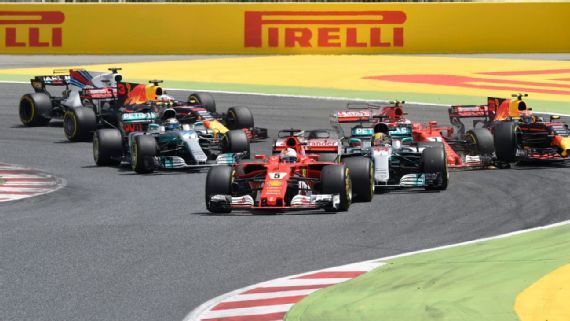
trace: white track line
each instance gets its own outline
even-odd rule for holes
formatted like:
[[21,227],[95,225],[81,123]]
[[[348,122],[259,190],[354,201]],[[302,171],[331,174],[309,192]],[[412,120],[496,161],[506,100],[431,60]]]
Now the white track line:
[[240,294],[225,300],[224,302],[246,301],[251,300],[256,300],[274,298],[278,298],[298,296],[305,296],[310,294],[320,289],[310,289],[306,290],[300,290],[284,291],[264,293]]
[[294,304],[284,304],[282,305],[275,305],[258,307],[229,309],[225,310],[208,311],[201,316],[201,319],[211,319],[218,318],[239,316],[254,315],[258,315],[289,311]]

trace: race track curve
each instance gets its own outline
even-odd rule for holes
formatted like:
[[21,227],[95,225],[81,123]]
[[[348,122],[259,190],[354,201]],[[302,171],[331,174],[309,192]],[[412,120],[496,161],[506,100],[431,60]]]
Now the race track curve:
[[[20,96],[32,89],[26,84],[0,84],[0,162],[18,164],[47,171],[68,181],[67,186],[55,193],[0,205],[0,320],[111,320],[136,321],[157,320],[180,321],[193,308],[217,295],[255,283],[291,274],[495,235],[570,219],[567,205],[569,169],[554,167],[462,172],[452,173],[449,191],[439,193],[398,192],[376,195],[372,203],[354,205],[349,212],[335,214],[253,215],[209,216],[204,207],[204,173],[160,173],[144,176],[136,175],[127,168],[98,168],[94,166],[90,143],[68,143],[59,124],[44,128],[24,128],[20,126],[16,107]],[[309,99],[214,94],[221,111],[232,105],[247,105],[253,110],[257,126],[269,127],[274,137],[277,129],[295,127],[308,129],[328,127],[328,114],[344,106],[346,102]],[[412,120],[434,119],[447,124],[445,108],[431,106],[407,106]],[[253,152],[268,152],[271,140],[253,145]],[[185,98],[184,92],[173,92],[179,98]]]

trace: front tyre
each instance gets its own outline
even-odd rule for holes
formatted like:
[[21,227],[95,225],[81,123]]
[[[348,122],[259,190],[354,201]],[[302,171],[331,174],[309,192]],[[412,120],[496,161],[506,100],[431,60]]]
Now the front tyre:
[[494,137],[494,145],[495,151],[497,158],[500,162],[507,163],[511,163],[516,161],[516,155],[517,151],[518,143],[517,135],[518,127],[514,122],[504,122],[498,124],[494,129],[493,133]]
[[375,188],[374,175],[374,168],[371,159],[367,157],[357,156],[359,157],[349,157],[344,159],[343,161],[345,165],[349,170],[352,183],[353,201],[356,202],[370,202],[373,197]]
[[222,143],[222,149],[224,153],[244,153],[245,158],[250,158],[250,145],[247,136],[243,130],[230,130],[224,135]]
[[93,154],[94,160],[97,166],[111,166],[120,164],[123,152],[123,146],[122,137],[120,131],[116,129],[100,129],[95,132],[93,139]]
[[67,111],[64,115],[63,122],[64,134],[68,140],[74,142],[87,140],[91,138],[97,126],[97,119],[95,113],[91,108],[82,107],[78,107]]
[[333,208],[332,206],[324,209],[327,211],[347,211],[351,205],[352,199],[352,183],[349,174],[349,169],[343,165],[328,165],[323,167],[321,174],[321,194],[338,194],[340,197],[340,203],[338,209]]
[[134,138],[134,141],[131,147],[131,167],[136,173],[141,174],[145,174],[153,172],[155,168],[154,159],[157,153],[156,141],[154,137],[149,135],[139,135]]
[[448,168],[447,163],[447,158],[443,146],[438,147],[431,147],[424,149],[422,153],[423,167],[423,172],[427,175],[436,174],[436,180],[435,184],[425,187],[426,190],[446,190],[448,186],[449,178]]
[[231,195],[231,186],[233,179],[233,169],[229,166],[215,166],[210,168],[206,177],[205,200],[207,210],[212,213],[231,213],[231,206],[221,206],[210,201],[212,196],[217,195]]

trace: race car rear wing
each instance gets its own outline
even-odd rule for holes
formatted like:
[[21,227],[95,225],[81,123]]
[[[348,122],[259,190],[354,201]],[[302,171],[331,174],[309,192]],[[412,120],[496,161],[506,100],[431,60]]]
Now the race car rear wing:
[[505,98],[491,97],[487,97],[487,105],[452,105],[448,110],[449,117],[451,124],[455,126],[460,134],[465,134],[465,125],[462,121],[462,119],[469,118],[475,118],[473,121],[473,127],[475,127],[479,124],[482,124],[487,127],[495,118],[499,106],[506,100]]
[[45,86],[67,86],[70,80],[70,75],[39,75],[41,76],[36,76],[32,79],[30,79],[31,85],[33,87],[34,91],[38,93],[42,93],[46,91]]
[[348,103],[346,109],[337,112],[332,115],[339,123],[362,122],[377,120],[380,121],[387,121],[394,122],[403,119],[407,113],[405,113],[402,105],[404,101],[390,101],[388,105],[378,105],[367,103]]

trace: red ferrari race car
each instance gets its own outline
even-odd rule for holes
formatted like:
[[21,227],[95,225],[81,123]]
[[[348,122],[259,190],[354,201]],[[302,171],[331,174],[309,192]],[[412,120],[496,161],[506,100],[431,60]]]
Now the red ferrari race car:
[[[358,187],[361,192],[354,195],[357,199],[370,201],[374,192],[371,162],[363,157],[355,157],[350,164],[341,164],[329,161],[319,161],[319,154],[307,154],[304,149],[304,145],[298,137],[293,135],[287,138],[286,147],[277,155],[267,157],[263,155],[256,155],[256,161],[247,161],[236,164],[231,167],[227,166],[212,167],[209,171],[206,180],[206,188],[205,199],[207,209],[213,213],[228,213],[234,210],[273,211],[325,209],[327,211],[346,211],[350,207],[353,197],[353,185]],[[364,162],[357,162],[360,158]]]
[[[487,105],[473,106],[453,106],[452,109],[463,118],[468,117],[480,118],[474,121],[474,126],[481,125],[492,132],[494,144],[494,149],[497,161],[503,164],[509,164],[514,162],[551,161],[570,161],[569,153],[570,149],[570,132],[567,124],[561,121],[559,116],[550,116],[549,121],[544,121],[543,117],[535,116],[522,98],[529,96],[525,94],[513,94],[512,99],[492,97],[487,97]],[[464,126],[458,118],[454,120],[458,126]]]

